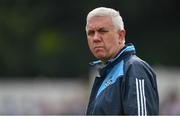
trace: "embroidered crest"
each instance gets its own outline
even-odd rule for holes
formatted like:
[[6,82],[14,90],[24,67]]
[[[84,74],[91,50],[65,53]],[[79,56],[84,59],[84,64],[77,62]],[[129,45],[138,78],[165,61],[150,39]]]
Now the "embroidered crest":
[[111,85],[112,81],[110,78],[107,82],[106,80],[105,87],[109,87],[107,86]]

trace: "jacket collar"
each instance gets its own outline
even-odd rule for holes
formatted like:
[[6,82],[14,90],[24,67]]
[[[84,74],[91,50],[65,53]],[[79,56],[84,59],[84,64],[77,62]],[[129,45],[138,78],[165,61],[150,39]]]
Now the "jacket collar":
[[123,47],[117,55],[113,58],[109,60],[108,60],[106,64],[103,64],[101,60],[94,61],[89,63],[92,67],[102,68],[106,67],[106,66],[111,64],[121,57],[124,53],[129,52],[135,52],[135,48],[133,44],[131,43],[129,43],[124,46],[126,47]]

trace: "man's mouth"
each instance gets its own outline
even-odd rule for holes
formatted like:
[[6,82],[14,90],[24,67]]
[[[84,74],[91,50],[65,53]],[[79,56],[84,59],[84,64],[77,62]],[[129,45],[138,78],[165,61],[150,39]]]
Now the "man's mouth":
[[102,46],[98,46],[94,47],[94,49],[99,49],[104,47]]
[[101,46],[97,46],[95,47],[94,48],[95,52],[98,52],[103,50],[105,48]]

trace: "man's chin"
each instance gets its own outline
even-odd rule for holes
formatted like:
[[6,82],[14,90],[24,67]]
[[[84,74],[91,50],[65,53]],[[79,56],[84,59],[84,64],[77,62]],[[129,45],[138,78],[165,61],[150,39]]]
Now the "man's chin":
[[104,59],[105,57],[105,55],[103,54],[100,54],[96,55],[96,58],[100,60]]

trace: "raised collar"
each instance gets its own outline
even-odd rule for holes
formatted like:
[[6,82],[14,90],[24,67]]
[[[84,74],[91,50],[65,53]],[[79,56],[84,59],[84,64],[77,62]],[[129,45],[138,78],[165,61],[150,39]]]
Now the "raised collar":
[[123,47],[117,55],[113,58],[109,60],[108,60],[106,64],[102,63],[102,61],[101,60],[97,60],[89,63],[92,67],[103,68],[110,64],[111,64],[120,57],[121,57],[123,53],[128,52],[135,52],[135,48],[133,44],[131,43],[129,43],[124,46],[126,47]]

